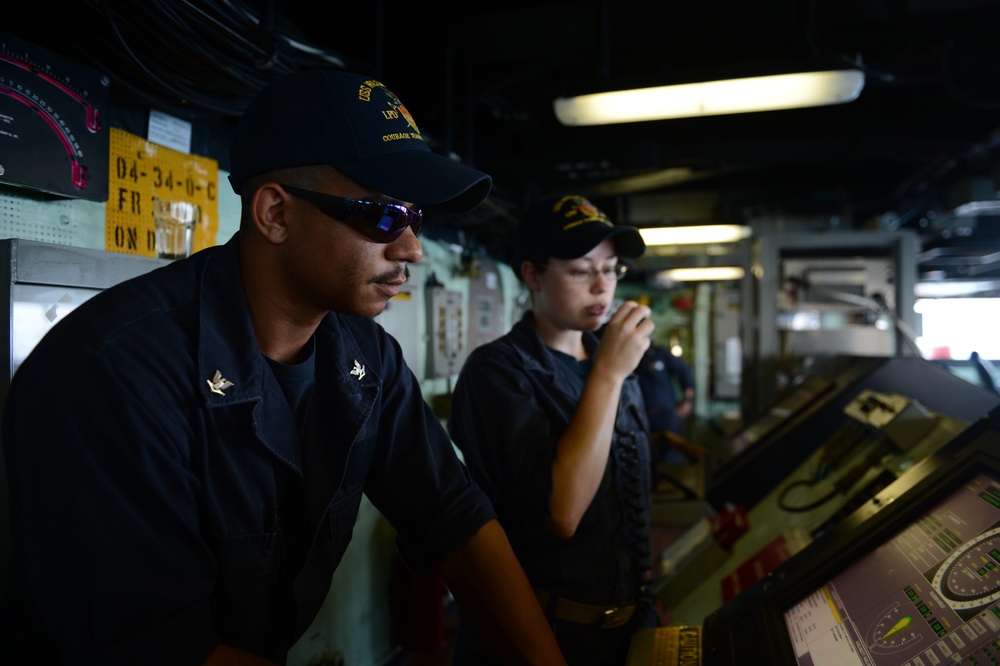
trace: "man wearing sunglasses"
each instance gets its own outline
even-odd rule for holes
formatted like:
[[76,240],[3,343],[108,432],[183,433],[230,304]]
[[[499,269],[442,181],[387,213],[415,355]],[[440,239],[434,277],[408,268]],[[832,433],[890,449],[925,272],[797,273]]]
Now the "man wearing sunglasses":
[[426,404],[396,342],[373,320],[407,280],[407,263],[421,259],[422,208],[460,213],[480,205],[491,187],[489,176],[429,151],[406,107],[378,81],[345,72],[311,71],[283,78],[262,91],[242,116],[231,149],[230,182],[243,201],[240,228],[231,240],[100,293],[56,325],[18,370],[6,403],[3,436],[10,485],[14,542],[10,581],[0,611],[0,663],[183,664],[282,664],[325,600],[332,576],[349,543],[362,492],[396,528],[398,550],[415,571],[439,571],[463,610],[510,663],[565,664],[543,615],[490,504],[455,455],[450,440]]

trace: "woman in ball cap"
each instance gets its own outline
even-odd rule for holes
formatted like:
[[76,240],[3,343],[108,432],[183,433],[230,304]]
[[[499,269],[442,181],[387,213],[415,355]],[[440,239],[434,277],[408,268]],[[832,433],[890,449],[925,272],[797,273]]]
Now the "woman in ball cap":
[[[488,493],[570,664],[625,664],[631,635],[638,627],[656,625],[654,606],[646,585],[652,563],[649,542],[650,456],[639,387],[632,373],[650,344],[649,308],[628,300],[612,313],[614,293],[625,268],[619,259],[640,257],[646,248],[636,228],[615,223],[583,196],[564,196],[535,205],[525,214],[515,234],[514,268],[531,294],[531,308],[506,336],[473,351],[464,365],[455,388],[449,429],[474,477]],[[497,663],[473,631],[462,625],[456,642],[455,664]],[[607,322],[601,339],[594,333]]]

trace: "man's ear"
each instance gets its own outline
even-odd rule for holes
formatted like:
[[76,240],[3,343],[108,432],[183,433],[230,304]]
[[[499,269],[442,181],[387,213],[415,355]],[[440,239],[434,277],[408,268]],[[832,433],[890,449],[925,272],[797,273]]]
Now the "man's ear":
[[288,232],[286,218],[286,213],[289,200],[289,196],[278,184],[269,182],[262,185],[256,189],[251,200],[251,220],[260,235],[275,244],[281,244],[287,240]]

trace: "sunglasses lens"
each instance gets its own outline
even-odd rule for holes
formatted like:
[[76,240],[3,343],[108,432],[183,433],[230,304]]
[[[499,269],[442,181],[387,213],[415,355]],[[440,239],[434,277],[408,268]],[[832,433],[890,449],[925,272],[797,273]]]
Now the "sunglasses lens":
[[400,236],[409,226],[416,235],[422,224],[422,214],[397,204],[376,203],[372,202],[354,209],[352,213],[359,208],[364,208],[363,218],[368,227],[367,235],[374,240],[385,243],[391,242]]
[[359,200],[323,194],[286,185],[281,186],[290,193],[303,198],[313,203],[326,215],[343,221],[370,239],[380,243],[394,242],[409,226],[416,235],[422,226],[423,218],[422,211],[414,211],[401,204]]
[[410,220],[409,225],[415,235],[417,235],[422,227],[423,221],[423,216],[422,211],[410,211]]

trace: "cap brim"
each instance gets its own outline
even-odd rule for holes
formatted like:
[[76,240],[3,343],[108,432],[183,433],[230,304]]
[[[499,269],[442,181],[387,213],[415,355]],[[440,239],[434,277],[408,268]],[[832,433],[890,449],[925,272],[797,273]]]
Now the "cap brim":
[[629,259],[641,258],[645,251],[645,244],[637,228],[620,224],[610,228],[605,226],[592,225],[593,229],[592,233],[585,233],[577,232],[571,242],[566,243],[552,252],[551,256],[562,259],[573,259],[583,256],[605,240],[612,238],[617,256]]
[[336,163],[332,165],[353,179],[385,195],[423,207],[449,213],[463,213],[471,211],[482,203],[489,194],[492,184],[491,176],[441,155],[425,150],[411,150],[370,157],[361,161]]
[[640,257],[645,253],[646,247],[645,243],[638,229],[631,226],[617,226],[608,237],[614,237],[614,242],[616,249],[617,255],[629,259],[636,259]]

